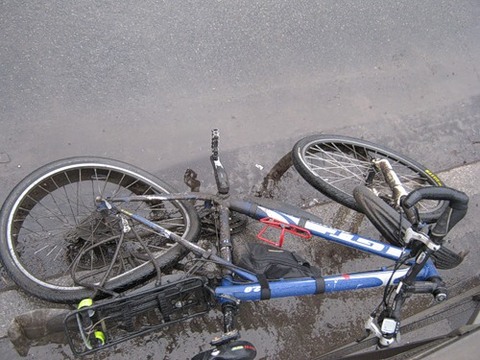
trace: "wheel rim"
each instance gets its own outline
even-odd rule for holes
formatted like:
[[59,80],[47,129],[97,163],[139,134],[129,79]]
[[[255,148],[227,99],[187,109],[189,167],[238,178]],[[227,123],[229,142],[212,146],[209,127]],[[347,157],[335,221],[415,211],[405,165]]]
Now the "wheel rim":
[[[7,239],[9,251],[16,266],[22,274],[41,286],[57,290],[78,290],[84,288],[75,284],[69,273],[74,266],[78,271],[78,278],[82,283],[97,284],[108,270],[109,260],[113,259],[112,249],[119,243],[121,236],[120,219],[100,216],[94,204],[96,196],[111,197],[168,192],[163,188],[135,172],[113,166],[89,163],[56,169],[40,178],[23,191],[14,205],[15,211],[10,214],[8,222]],[[136,233],[145,237],[145,243],[155,258],[173,250],[179,246],[137,223],[129,234],[125,235],[122,243],[123,249],[117,256],[109,277],[109,282],[118,281],[124,276],[149,264],[148,254],[138,242]],[[149,203],[139,202],[125,205],[125,207],[181,235],[187,232],[191,225],[183,205],[179,202],[165,203]],[[75,251],[83,252],[83,256],[75,256]]]

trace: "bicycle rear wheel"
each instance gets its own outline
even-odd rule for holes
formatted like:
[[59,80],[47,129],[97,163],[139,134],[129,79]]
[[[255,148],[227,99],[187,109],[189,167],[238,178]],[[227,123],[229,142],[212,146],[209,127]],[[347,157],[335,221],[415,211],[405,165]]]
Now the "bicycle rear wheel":
[[[295,144],[292,152],[293,158],[293,164],[302,177],[318,190],[332,199],[352,209],[360,211],[353,196],[353,189],[358,185],[365,185],[393,207],[392,192],[380,171],[376,169],[371,160],[376,159],[388,159],[407,192],[426,186],[444,186],[438,176],[421,164],[389,148],[351,137],[335,135],[313,135],[300,140]],[[425,221],[435,221],[444,210],[445,202],[423,200],[417,205],[421,218]]]
[[[27,292],[46,300],[57,302],[73,302],[96,294],[95,287],[111,290],[124,289],[134,285],[152,275],[156,267],[152,263],[152,256],[160,268],[172,266],[185,254],[183,248],[140,224],[129,221],[130,231],[125,232],[126,221],[117,216],[100,212],[95,203],[96,197],[108,198],[171,193],[175,191],[172,187],[148,173],[134,166],[110,159],[93,157],[81,157],[56,161],[42,167],[28,176],[17,185],[6,200],[0,213],[0,257],[7,271],[18,285]],[[140,215],[190,240],[195,240],[200,230],[200,224],[193,205],[187,202],[142,201],[122,204],[123,208]]]

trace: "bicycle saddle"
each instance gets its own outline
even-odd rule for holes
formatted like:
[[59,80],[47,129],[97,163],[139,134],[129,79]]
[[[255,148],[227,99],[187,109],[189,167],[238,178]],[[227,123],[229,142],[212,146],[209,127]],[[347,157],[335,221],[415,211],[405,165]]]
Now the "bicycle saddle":
[[224,344],[198,354],[193,357],[192,360],[250,360],[255,358],[256,354],[256,350],[254,346],[250,343],[246,341],[235,341]]

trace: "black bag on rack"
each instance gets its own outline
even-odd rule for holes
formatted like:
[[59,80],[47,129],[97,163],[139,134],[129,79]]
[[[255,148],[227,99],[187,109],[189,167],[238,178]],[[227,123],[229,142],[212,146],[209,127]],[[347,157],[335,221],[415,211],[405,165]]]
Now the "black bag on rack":
[[304,259],[294,252],[260,243],[250,243],[246,245],[248,250],[237,263],[237,265],[260,275],[264,275],[266,279],[270,280],[308,277],[317,278],[321,278],[321,272],[319,268],[312,266]]

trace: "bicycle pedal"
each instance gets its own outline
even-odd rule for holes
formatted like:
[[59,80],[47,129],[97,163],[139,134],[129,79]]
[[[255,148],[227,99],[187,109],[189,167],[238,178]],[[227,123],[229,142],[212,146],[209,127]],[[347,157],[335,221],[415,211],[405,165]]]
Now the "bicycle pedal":
[[[312,236],[309,230],[296,225],[290,224],[271,218],[261,218],[260,221],[262,223],[266,225],[262,228],[257,235],[257,238],[267,243],[278,247],[282,247],[284,242],[285,234],[288,233],[295,236],[305,239],[310,239]],[[273,230],[271,229],[279,231],[278,237],[279,235],[279,240],[273,240],[266,237],[265,234],[268,230]]]
[[240,334],[238,330],[233,330],[231,331],[223,334],[219,337],[214,338],[210,343],[213,346],[219,346],[228,342],[239,339],[240,338]]

